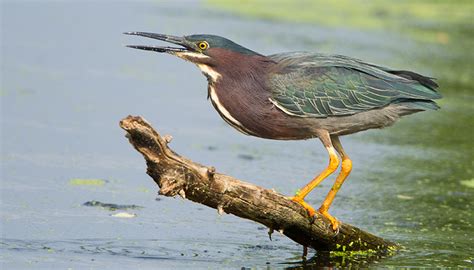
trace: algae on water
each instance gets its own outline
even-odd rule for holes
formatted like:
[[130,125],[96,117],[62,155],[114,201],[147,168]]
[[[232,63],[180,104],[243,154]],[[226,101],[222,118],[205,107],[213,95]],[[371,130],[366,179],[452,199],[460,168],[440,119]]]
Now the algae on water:
[[69,184],[75,186],[102,186],[104,185],[106,181],[101,179],[88,179],[74,178],[69,181]]

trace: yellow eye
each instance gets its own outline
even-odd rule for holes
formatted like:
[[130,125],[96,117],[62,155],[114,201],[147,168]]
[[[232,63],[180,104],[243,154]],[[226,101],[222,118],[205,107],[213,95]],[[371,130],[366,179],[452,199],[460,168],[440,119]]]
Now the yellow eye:
[[198,43],[198,47],[202,50],[206,50],[209,46],[209,44],[205,41],[200,42]]

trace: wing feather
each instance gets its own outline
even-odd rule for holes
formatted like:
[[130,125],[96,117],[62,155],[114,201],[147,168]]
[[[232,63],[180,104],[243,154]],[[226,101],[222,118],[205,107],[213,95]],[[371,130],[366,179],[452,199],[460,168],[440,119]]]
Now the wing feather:
[[[389,69],[366,63],[356,59],[338,55],[332,56],[310,53],[288,53],[268,56],[277,63],[277,70],[269,77],[269,87],[272,93],[271,101],[288,114],[304,117],[322,117],[348,115],[381,107],[403,100],[429,100],[442,97],[430,86],[437,85],[428,78],[409,71],[395,71],[391,74]],[[419,82],[411,78],[421,78]]]

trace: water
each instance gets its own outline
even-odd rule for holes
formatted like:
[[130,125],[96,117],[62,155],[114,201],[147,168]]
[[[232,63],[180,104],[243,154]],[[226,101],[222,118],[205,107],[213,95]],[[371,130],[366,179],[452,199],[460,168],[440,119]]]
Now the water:
[[[169,3],[99,3],[15,2],[2,2],[2,65],[1,108],[2,146],[0,263],[4,269],[41,268],[90,268],[97,269],[142,268],[182,269],[197,268],[302,268],[301,256],[302,248],[284,237],[274,233],[272,242],[268,239],[266,227],[229,215],[219,216],[215,210],[177,198],[157,197],[157,187],[146,174],[143,158],[131,148],[117,124],[120,119],[130,114],[143,116],[163,134],[173,134],[172,148],[180,154],[204,164],[213,165],[220,171],[290,195],[327,164],[325,151],[318,141],[287,142],[271,141],[243,136],[226,125],[206,100],[206,80],[194,66],[169,56],[124,48],[123,44],[154,44],[154,41],[121,35],[125,31],[150,31],[174,34],[205,33],[220,34],[262,53],[298,50],[313,50],[350,55],[373,62],[407,68],[413,64],[401,61],[411,54],[426,56],[413,40],[398,34],[242,19],[204,6],[197,2]],[[448,84],[440,89],[446,97],[439,112],[422,113],[408,117],[392,128],[353,135],[341,140],[354,163],[353,172],[338,195],[331,212],[340,219],[403,245],[406,249],[389,258],[337,257],[319,254],[305,266],[346,266],[351,265],[384,267],[473,266],[473,195],[472,146],[473,102],[472,89],[455,89]],[[308,202],[318,205],[332,183],[330,179],[309,196]],[[437,75],[435,66],[416,64],[419,71],[429,75]],[[100,205],[83,204],[92,201],[120,206]]]

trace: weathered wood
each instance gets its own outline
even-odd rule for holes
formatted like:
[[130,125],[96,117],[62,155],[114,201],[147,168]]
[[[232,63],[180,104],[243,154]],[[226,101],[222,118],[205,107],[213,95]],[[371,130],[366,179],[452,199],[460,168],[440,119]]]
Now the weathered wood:
[[379,251],[396,250],[397,244],[385,240],[348,224],[342,223],[338,233],[334,232],[329,221],[317,213],[316,218],[312,221],[303,207],[277,192],[244,182],[227,175],[217,173],[213,167],[207,167],[185,158],[172,151],[168,146],[172,136],[161,136],[141,117],[128,116],[120,122],[120,126],[127,132],[127,136],[130,142],[144,157],[148,167],[147,172],[160,187],[159,194],[166,196],[173,196],[177,195],[195,202],[217,209],[219,213],[228,213],[260,223],[268,227],[270,232],[278,231],[301,245],[323,251],[364,251],[368,250]]

